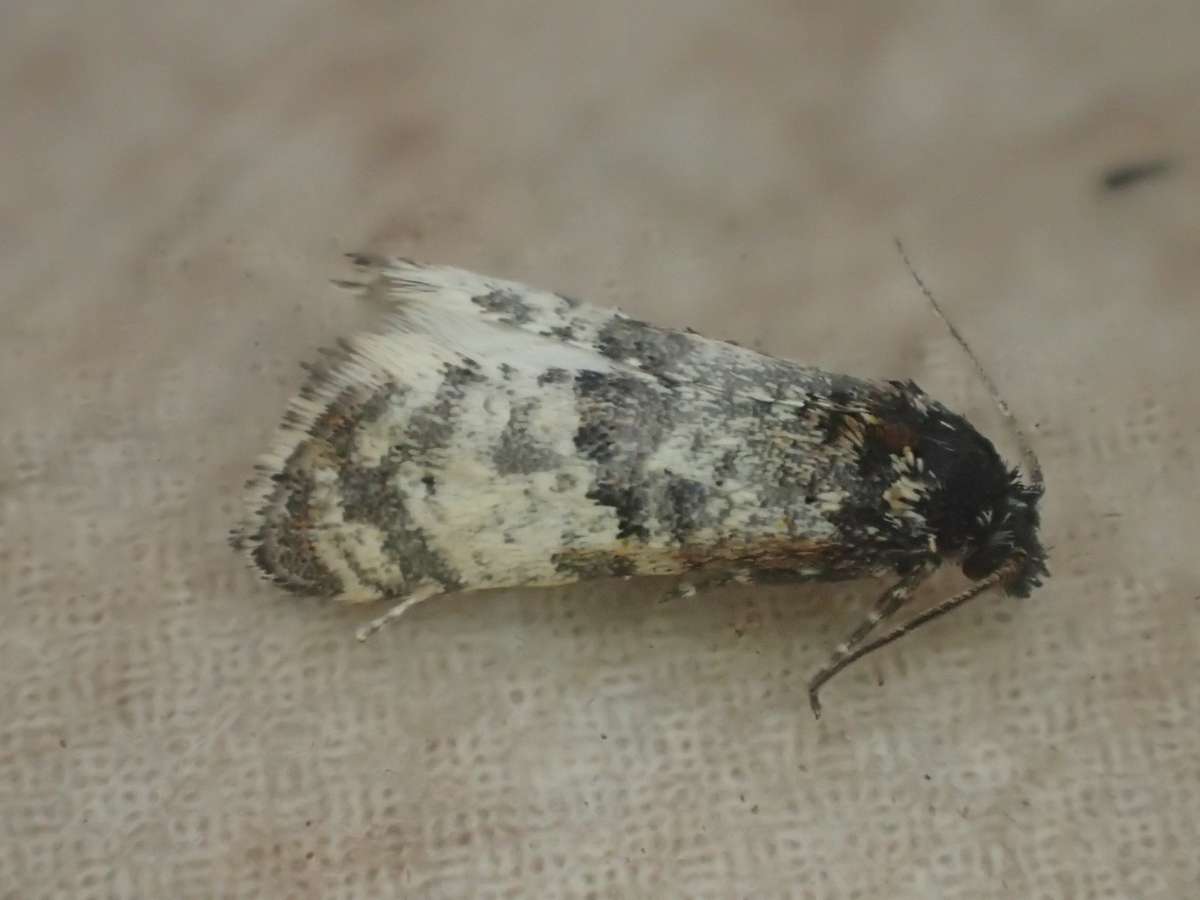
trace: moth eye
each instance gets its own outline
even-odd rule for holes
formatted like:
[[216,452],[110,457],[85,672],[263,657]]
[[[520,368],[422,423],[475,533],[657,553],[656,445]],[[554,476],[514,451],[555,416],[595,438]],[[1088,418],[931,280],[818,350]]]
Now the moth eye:
[[988,576],[1010,558],[1012,553],[1011,535],[1001,532],[988,535],[984,543],[968,550],[963,558],[962,569],[965,575],[974,580]]
[[991,553],[984,549],[968,554],[964,559],[962,565],[962,571],[969,579],[976,580],[984,578],[997,568],[998,562]]

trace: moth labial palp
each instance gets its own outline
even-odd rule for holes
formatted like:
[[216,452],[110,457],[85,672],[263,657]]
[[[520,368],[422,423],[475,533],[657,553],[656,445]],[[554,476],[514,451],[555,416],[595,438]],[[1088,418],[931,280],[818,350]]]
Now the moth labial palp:
[[312,369],[247,495],[247,514],[233,538],[261,572],[288,590],[346,602],[389,601],[391,610],[362,630],[361,637],[441,593],[504,587],[548,586],[604,577],[677,575],[692,583],[833,581],[892,572],[899,578],[809,684],[814,712],[820,685],[850,662],[900,635],[867,640],[944,560],[956,560],[975,583],[1026,595],[1046,573],[1044,551],[1037,537],[1040,472],[1034,460],[1030,485],[1005,465],[989,440],[911,382],[863,380],[785,361],[688,331],[662,328],[569,297],[457,269],[360,254],[351,257],[358,276],[348,284],[387,311],[383,328],[347,340]]

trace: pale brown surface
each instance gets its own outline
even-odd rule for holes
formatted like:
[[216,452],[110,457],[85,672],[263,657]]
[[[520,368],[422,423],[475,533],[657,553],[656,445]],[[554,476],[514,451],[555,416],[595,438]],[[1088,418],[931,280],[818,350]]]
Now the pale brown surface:
[[[1197,557],[1200,228],[1200,6],[1194,3],[759,3],[415,2],[5,4],[0,41],[4,149],[0,179],[0,566],[3,729],[0,733],[0,897],[464,897],[1179,898],[1196,896],[1200,870],[1200,562]],[[354,326],[361,310],[327,285],[347,249],[385,250],[526,280],[841,371],[914,378],[1013,448],[969,367],[914,289],[890,243],[899,234],[1030,430],[1047,469],[1046,529],[1054,577],[1031,601],[982,600],[833,681],[819,725],[808,713],[802,684],[882,585],[725,591],[660,605],[661,585],[609,585],[440,599],[360,647],[352,629],[364,616],[291,601],[258,582],[223,542],[245,480],[315,346]],[[1163,155],[1180,162],[1170,174],[1114,195],[1097,189],[1105,166]]]

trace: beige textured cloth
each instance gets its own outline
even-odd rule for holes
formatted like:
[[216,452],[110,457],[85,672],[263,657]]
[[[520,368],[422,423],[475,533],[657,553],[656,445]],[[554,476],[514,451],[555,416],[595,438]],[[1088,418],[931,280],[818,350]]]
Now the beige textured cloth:
[[[414,897],[1179,898],[1200,896],[1200,562],[1196,547],[1199,466],[1200,6],[1191,1],[1127,4],[1031,0],[992,3],[612,2],[132,2],[7,4],[0,18],[0,300],[0,697],[0,898]],[[1027,602],[992,596],[875,656],[829,684],[821,723],[808,713],[803,683],[883,584],[724,590],[660,605],[663,584],[609,584],[440,598],[361,646],[352,631],[371,614],[294,601],[258,582],[224,542],[250,469],[317,346],[361,324],[362,310],[327,284],[349,249],[390,251],[531,282],[838,371],[914,379],[1014,450],[978,379],[915,289],[890,243],[898,233],[1033,435],[1047,472],[1045,527],[1054,578]],[[1109,194],[1098,187],[1105,166],[1162,156],[1179,162],[1164,176]]]

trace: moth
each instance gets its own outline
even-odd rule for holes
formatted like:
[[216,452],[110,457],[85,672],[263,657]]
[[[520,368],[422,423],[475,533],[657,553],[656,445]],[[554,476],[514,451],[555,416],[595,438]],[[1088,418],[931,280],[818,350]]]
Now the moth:
[[[313,367],[248,489],[246,517],[232,538],[261,572],[289,591],[352,603],[388,601],[391,609],[360,632],[360,639],[425,600],[445,593],[489,588],[547,586],[611,576],[684,575],[685,590],[727,582],[787,583],[889,576],[891,584],[808,684],[812,710],[820,716],[819,688],[846,665],[998,584],[1009,594],[1024,597],[1049,574],[1039,532],[1040,466],[1018,428],[1021,445],[1031,461],[1028,483],[966,419],[932,399],[911,381],[873,381],[822,371],[683,330],[666,329],[562,295],[453,268],[355,253],[358,280],[339,283],[386,307],[383,328],[345,341]],[[956,561],[974,584],[872,640],[878,625],[891,620],[943,561]],[[1013,418],[971,354],[1007,419]]]

